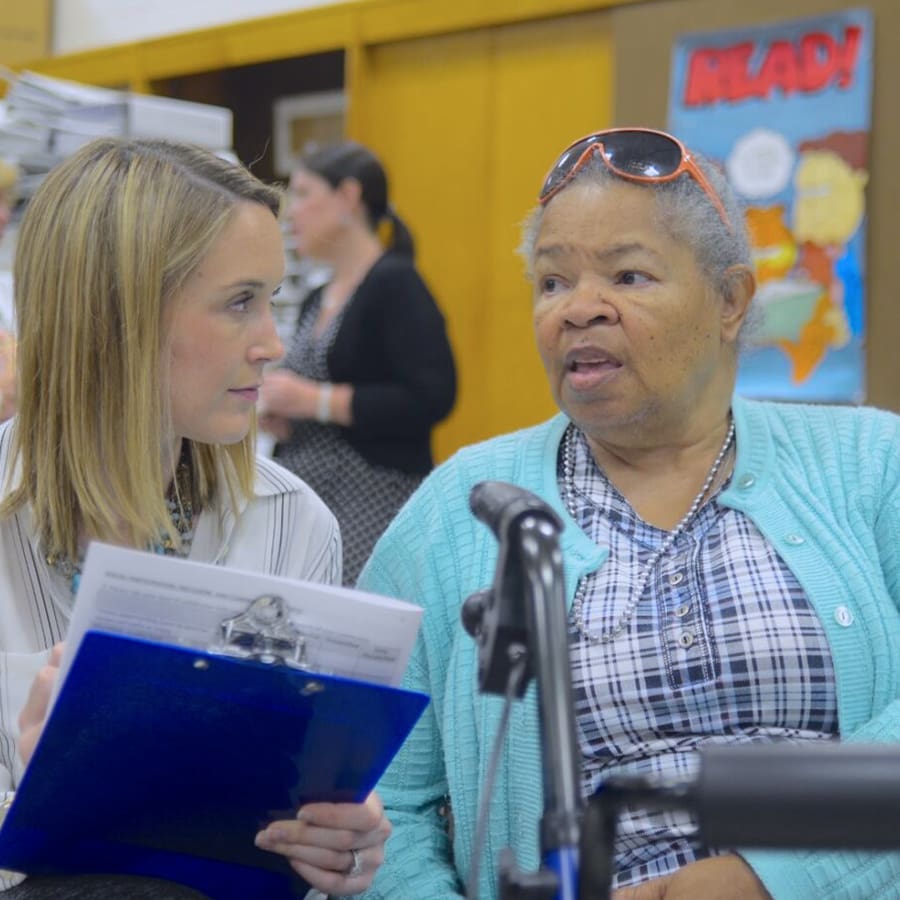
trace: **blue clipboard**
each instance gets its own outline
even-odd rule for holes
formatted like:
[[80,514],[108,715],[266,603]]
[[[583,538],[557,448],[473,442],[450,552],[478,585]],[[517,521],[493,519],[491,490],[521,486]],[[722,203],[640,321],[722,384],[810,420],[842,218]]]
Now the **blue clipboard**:
[[254,834],[274,819],[294,817],[298,806],[311,801],[362,801],[372,789],[428,704],[428,695],[375,684],[318,674],[283,664],[209,653],[91,630],[84,637],[0,831],[0,867],[33,875],[111,873],[160,877],[188,885],[218,900],[297,898],[307,889],[282,857],[254,847]]

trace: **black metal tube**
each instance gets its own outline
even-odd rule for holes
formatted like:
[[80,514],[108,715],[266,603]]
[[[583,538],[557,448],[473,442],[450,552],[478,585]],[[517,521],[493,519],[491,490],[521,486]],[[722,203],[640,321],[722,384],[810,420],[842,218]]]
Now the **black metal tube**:
[[698,777],[686,782],[654,780],[644,776],[611,776],[588,802],[582,825],[580,873],[580,897],[607,900],[613,876],[615,835],[619,813],[626,804],[652,810],[683,809],[697,816],[700,834],[706,845],[723,849],[765,848],[885,850],[900,850],[900,745],[777,742],[772,744],[714,745],[702,749]]
[[700,772],[694,794],[700,829],[707,844],[719,847],[782,847],[836,849],[900,849],[900,745],[802,744],[775,743],[707,747],[702,751]]
[[520,544],[527,588],[531,595],[526,605],[529,638],[539,692],[539,709],[544,746],[543,758],[544,806],[541,840],[543,852],[565,847],[575,848],[579,844],[582,807],[568,641],[565,590],[557,528],[544,518],[527,514],[520,522]]

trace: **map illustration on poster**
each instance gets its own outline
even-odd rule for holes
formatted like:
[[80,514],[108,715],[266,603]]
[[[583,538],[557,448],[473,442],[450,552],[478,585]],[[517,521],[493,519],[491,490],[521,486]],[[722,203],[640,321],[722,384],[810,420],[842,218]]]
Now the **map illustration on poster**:
[[865,398],[865,235],[872,72],[872,16],[867,9],[853,9],[830,15],[751,28],[681,36],[674,47],[669,107],[669,129],[691,147],[722,166],[744,205],[757,279],[756,322],[740,364],[737,390],[746,396],[807,401],[860,403]]

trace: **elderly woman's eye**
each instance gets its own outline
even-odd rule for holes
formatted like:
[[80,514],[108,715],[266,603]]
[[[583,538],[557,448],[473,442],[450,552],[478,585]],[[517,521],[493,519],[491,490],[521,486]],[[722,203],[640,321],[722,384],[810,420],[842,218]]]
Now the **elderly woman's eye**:
[[552,293],[559,289],[561,285],[560,279],[555,276],[545,276],[539,279],[539,283],[542,293]]
[[632,270],[628,270],[620,273],[617,278],[618,283],[628,285],[641,284],[649,281],[649,277],[643,273]]

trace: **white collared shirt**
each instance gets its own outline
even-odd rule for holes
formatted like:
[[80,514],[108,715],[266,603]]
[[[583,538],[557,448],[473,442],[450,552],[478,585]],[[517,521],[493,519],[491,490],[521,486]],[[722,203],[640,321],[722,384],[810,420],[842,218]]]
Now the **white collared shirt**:
[[[341,582],[341,541],[336,519],[308,485],[270,459],[258,458],[254,497],[235,513],[227,502],[202,513],[196,521],[196,531],[188,559],[334,585]],[[64,639],[73,602],[70,581],[49,566],[31,530],[29,509],[0,522],[0,803],[12,794],[24,771],[17,749],[19,733],[18,717],[37,672],[46,663],[52,645]],[[0,485],[5,485],[14,419],[0,425]],[[0,874],[0,891],[9,887],[22,877],[5,880]]]

